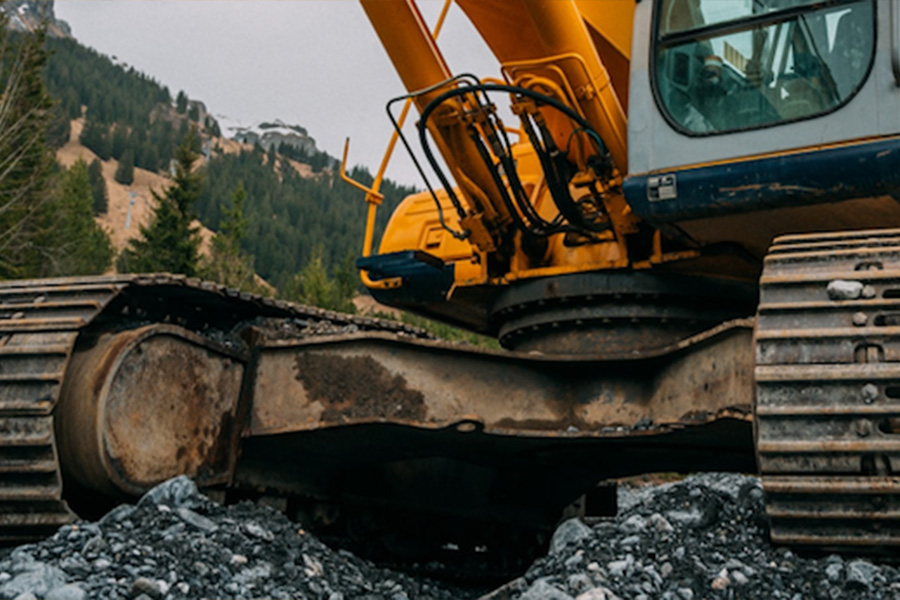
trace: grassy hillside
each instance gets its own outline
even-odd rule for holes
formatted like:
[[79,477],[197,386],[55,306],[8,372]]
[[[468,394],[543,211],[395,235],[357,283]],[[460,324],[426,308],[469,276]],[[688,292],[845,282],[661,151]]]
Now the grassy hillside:
[[[133,158],[137,174],[133,185],[122,185],[109,180],[108,184],[118,198],[139,192],[130,225],[132,233],[150,205],[149,188],[164,185],[174,149],[192,125],[200,128],[200,144],[210,148],[210,158],[203,164],[204,192],[194,209],[201,222],[215,232],[219,226],[223,207],[230,207],[230,195],[241,181],[248,193],[244,211],[249,221],[242,249],[254,256],[257,272],[277,286],[281,286],[306,263],[319,248],[328,269],[359,253],[364,233],[365,207],[361,193],[337,180],[332,170],[321,166],[334,164],[334,158],[320,153],[309,158],[317,164],[308,166],[283,156],[218,138],[218,125],[203,112],[201,103],[191,101],[181,92],[174,99],[168,88],[134,69],[124,67],[71,39],[48,39],[51,54],[45,73],[47,86],[67,120],[84,118],[80,130],[76,127],[67,146],[71,155],[73,146],[82,146],[105,162],[104,175],[115,173],[118,159]],[[382,186],[386,199],[380,214],[379,231],[402,196],[413,191],[387,182]],[[105,225],[111,228],[119,249],[129,234],[123,231],[126,211],[118,201],[115,215],[100,216]],[[372,179],[364,168],[356,168],[353,176],[364,181]],[[69,135],[61,136],[57,145],[64,146]]]

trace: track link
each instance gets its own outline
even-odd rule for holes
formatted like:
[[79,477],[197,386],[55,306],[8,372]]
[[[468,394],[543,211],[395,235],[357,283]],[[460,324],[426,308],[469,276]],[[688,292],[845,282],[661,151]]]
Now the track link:
[[79,336],[96,321],[105,320],[104,327],[124,326],[126,322],[154,320],[178,323],[204,334],[203,328],[229,327],[263,318],[276,324],[269,334],[281,334],[278,323],[285,323],[283,335],[294,335],[301,329],[304,335],[316,335],[316,328],[356,326],[360,330],[374,330],[417,337],[428,337],[422,330],[397,323],[348,315],[247,294],[215,284],[170,274],[152,274],[50,279],[0,282],[0,545],[20,543],[45,537],[76,517],[66,504],[54,430],[54,415],[67,367]]
[[67,364],[80,328],[91,321],[121,289],[122,285],[113,282],[93,283],[57,280],[41,283],[29,282],[13,282],[0,285],[0,543],[17,543],[50,533],[75,517],[62,498],[62,481],[54,436],[53,411],[57,403]]
[[900,545],[900,229],[855,232],[786,236],[776,239],[767,257],[761,281],[761,295],[756,335],[757,353],[757,449],[773,543],[859,551],[877,551]]

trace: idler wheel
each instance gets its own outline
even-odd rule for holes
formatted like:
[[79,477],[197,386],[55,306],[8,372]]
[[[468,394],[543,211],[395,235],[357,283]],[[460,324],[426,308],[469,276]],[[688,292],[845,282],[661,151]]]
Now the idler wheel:
[[100,335],[93,343],[85,342],[77,346],[68,368],[55,416],[55,425],[62,469],[65,475],[86,488],[115,496],[139,495],[154,485],[176,475],[186,474],[208,484],[227,477],[235,431],[235,418],[245,365],[239,358],[209,344],[202,338],[186,330],[170,325],[151,325],[136,329]]

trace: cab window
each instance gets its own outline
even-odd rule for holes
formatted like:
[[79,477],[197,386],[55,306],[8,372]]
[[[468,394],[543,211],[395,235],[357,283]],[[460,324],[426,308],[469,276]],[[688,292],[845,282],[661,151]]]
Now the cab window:
[[655,78],[657,97],[670,122],[685,133],[699,135],[762,127],[815,116],[832,111],[849,100],[861,86],[869,70],[874,54],[875,28],[873,0],[834,0],[827,2],[808,0],[662,0],[658,3]]

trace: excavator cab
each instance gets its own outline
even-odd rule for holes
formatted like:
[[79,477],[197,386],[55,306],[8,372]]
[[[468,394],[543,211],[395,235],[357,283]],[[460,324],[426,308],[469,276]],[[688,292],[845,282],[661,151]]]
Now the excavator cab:
[[756,256],[762,256],[773,236],[790,231],[872,227],[896,221],[894,165],[889,164],[897,133],[898,85],[893,59],[897,51],[891,29],[896,10],[891,4],[866,1],[813,3],[801,1],[729,2],[694,0],[663,0],[636,6],[629,114],[629,173],[625,183],[626,198],[637,213],[652,224],[672,223],[700,244],[734,241]]

